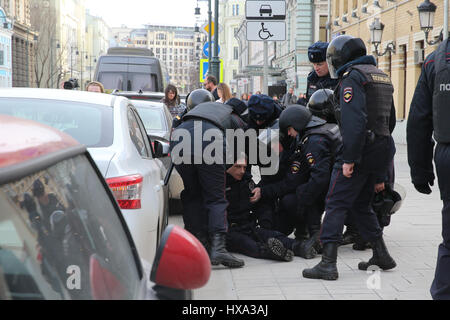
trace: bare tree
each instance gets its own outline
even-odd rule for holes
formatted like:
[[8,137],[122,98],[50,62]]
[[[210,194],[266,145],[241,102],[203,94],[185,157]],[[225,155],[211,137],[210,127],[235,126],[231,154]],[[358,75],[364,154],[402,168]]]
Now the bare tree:
[[50,3],[53,1],[31,0],[31,22],[32,26],[38,33],[38,39],[33,49],[35,61],[35,70],[34,70],[37,88],[43,88],[58,87],[60,81],[65,76],[62,69],[63,62],[68,53],[67,44],[61,43],[57,33],[57,17],[55,9]]

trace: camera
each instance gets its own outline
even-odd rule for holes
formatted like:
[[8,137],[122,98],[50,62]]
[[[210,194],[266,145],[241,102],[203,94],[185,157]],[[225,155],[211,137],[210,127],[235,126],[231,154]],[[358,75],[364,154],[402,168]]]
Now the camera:
[[67,90],[73,90],[77,88],[79,88],[78,79],[70,78],[68,81],[64,82],[64,89]]

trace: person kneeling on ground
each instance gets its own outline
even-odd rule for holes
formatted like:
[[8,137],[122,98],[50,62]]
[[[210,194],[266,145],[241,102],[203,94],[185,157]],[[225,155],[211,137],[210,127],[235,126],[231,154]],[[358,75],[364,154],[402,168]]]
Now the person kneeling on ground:
[[227,234],[227,251],[239,253],[255,258],[276,260],[283,261],[293,261],[293,255],[303,257],[316,254],[315,252],[309,253],[305,251],[307,247],[314,251],[312,247],[307,245],[306,241],[299,241],[292,239],[277,231],[260,228],[256,222],[256,217],[252,212],[257,209],[250,203],[250,199],[254,185],[253,180],[246,174],[247,161],[244,153],[227,172],[226,181],[226,197],[229,203],[227,210],[228,216],[229,230]]

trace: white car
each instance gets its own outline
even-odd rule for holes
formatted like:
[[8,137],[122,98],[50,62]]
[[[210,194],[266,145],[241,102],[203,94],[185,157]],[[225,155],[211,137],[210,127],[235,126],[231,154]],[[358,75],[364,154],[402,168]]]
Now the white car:
[[36,121],[58,129],[70,135],[81,143],[87,146],[90,153],[114,194],[133,237],[141,258],[152,262],[162,234],[168,223],[168,190],[164,185],[165,169],[161,161],[156,158],[141,120],[134,106],[127,98],[103,94],[66,90],[15,88],[13,89],[0,89],[0,113]]

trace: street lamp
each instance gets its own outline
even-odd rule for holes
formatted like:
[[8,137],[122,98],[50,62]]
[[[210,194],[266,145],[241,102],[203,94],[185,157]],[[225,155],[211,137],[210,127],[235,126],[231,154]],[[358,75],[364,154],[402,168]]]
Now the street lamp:
[[369,26],[371,34],[371,42],[375,47],[375,52],[377,56],[383,56],[388,52],[395,54],[395,43],[392,41],[388,43],[386,48],[384,52],[383,53],[379,53],[378,51],[378,47],[381,43],[382,36],[385,25],[384,24],[380,22],[379,18],[376,18],[370,26]]
[[433,28],[435,14],[437,7],[436,5],[428,0],[423,1],[417,8],[419,13],[419,17],[421,29],[425,32],[425,39],[428,45],[434,45],[442,41],[443,30],[437,40],[429,41],[428,38],[429,34]]

